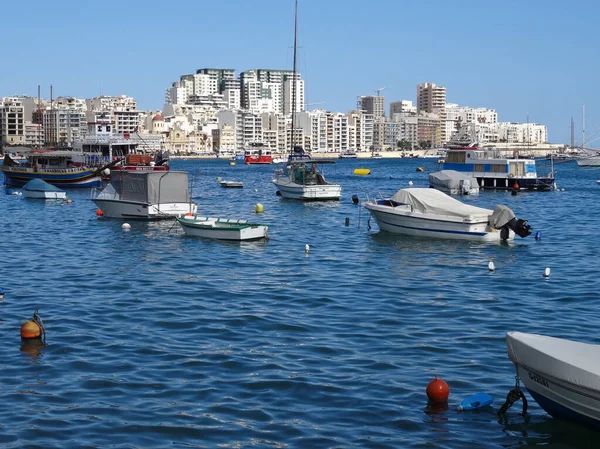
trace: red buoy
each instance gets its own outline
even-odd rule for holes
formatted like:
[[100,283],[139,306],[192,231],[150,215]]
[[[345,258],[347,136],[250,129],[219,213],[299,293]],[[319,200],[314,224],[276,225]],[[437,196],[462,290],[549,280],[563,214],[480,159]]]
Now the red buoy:
[[430,382],[427,387],[426,392],[428,399],[431,403],[436,403],[438,404],[447,402],[449,394],[449,389],[448,384],[444,381],[440,379],[435,374],[435,379]]
[[96,215],[99,216],[103,216],[103,213],[101,209],[97,209],[96,211]]
[[22,339],[37,339],[41,338],[42,332],[39,325],[34,321],[26,321],[21,327],[20,334]]
[[515,190],[519,190],[520,188],[520,187],[517,181],[516,180],[513,186],[514,191]]

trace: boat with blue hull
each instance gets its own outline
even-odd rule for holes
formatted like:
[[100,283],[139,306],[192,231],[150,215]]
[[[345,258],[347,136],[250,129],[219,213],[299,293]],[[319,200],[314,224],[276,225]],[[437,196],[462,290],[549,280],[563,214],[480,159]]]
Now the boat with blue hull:
[[476,144],[468,146],[451,146],[446,149],[446,156],[443,166],[443,170],[452,170],[469,175],[477,179],[480,189],[507,190],[517,188],[523,190],[552,190],[555,178],[552,170],[547,176],[537,176],[536,161],[532,159],[509,158],[503,157],[499,150],[493,149],[479,149]]
[[591,344],[547,336],[517,332],[508,332],[506,338],[508,357],[515,365],[518,377],[535,401],[548,413],[554,417],[600,429],[600,361],[600,345]]
[[102,185],[101,173],[104,167],[96,165],[87,165],[77,166],[73,165],[73,158],[74,152],[66,150],[59,151],[42,151],[32,152],[26,155],[26,163],[22,164],[15,161],[5,154],[4,162],[0,169],[4,175],[6,186],[21,187],[33,179],[40,179],[52,185],[62,188],[77,188],[98,187]]

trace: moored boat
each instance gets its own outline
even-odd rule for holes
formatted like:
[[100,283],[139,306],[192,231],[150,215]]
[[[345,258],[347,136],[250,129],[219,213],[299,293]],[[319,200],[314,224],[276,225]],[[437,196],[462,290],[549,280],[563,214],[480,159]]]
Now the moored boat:
[[485,242],[497,242],[514,239],[515,234],[524,237],[531,234],[531,227],[526,220],[517,219],[514,214],[508,207],[500,205],[493,210],[478,207],[465,204],[438,190],[429,188],[409,188],[400,190],[392,197],[365,201],[363,205],[374,218],[382,231],[419,237],[471,240]]
[[57,187],[50,184],[41,179],[32,179],[26,183],[23,187],[23,195],[25,198],[36,199],[66,199],[66,192],[62,190]]
[[286,163],[284,168],[276,170],[272,181],[277,188],[280,195],[284,198],[308,201],[317,201],[338,200],[341,196],[341,185],[328,182],[323,173],[323,166],[329,164],[335,164],[335,161],[321,160],[315,160],[309,161],[299,160]]
[[600,345],[591,344],[547,336],[517,332],[508,332],[506,338],[508,358],[515,364],[517,375],[537,403],[548,413],[554,417],[564,419],[600,429]]
[[102,213],[101,215],[108,218],[127,218],[151,220],[168,218],[196,212],[197,208],[196,204],[191,200],[188,189],[188,173],[183,171],[169,171],[164,172],[144,171],[123,171],[114,173],[109,183],[100,193],[92,192],[92,199]]
[[479,185],[477,179],[470,175],[451,170],[442,170],[442,171],[431,173],[429,177],[430,188],[431,187],[451,195],[475,195],[479,194]]
[[270,149],[266,145],[261,142],[248,142],[245,146],[244,156],[245,158],[245,164],[249,165],[262,164],[272,164],[272,153]]
[[243,241],[267,238],[267,234],[268,226],[263,224],[250,223],[246,220],[238,220],[221,218],[205,217],[190,214],[176,218],[186,234],[191,236],[224,240]]
[[554,179],[554,173],[552,172],[546,176],[537,176],[536,161],[532,159],[506,158],[501,156],[499,151],[489,149],[481,150],[473,143],[471,146],[451,146],[446,149],[446,156],[443,166],[444,170],[454,170],[471,176],[477,179],[481,189],[512,190],[516,185],[522,190],[549,190],[553,187]]
[[[5,155],[4,162],[0,167],[5,177],[5,184],[9,186],[22,187],[29,181],[33,179],[41,179],[50,184],[62,188],[97,187],[101,185],[101,172],[104,168],[88,158],[81,166],[73,166],[73,158],[76,153],[68,150],[38,150],[25,154],[26,164],[17,163],[11,159],[9,155]],[[84,160],[86,155],[80,155]]]

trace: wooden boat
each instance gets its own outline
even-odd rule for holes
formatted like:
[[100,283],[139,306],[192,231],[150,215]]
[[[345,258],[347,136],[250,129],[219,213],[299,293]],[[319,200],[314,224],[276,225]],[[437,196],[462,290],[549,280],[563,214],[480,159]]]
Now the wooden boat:
[[196,213],[197,205],[191,201],[188,189],[188,172],[168,170],[164,172],[144,171],[123,171],[113,173],[109,184],[98,194],[92,193],[92,199],[101,211],[103,216],[109,218],[128,218],[149,220],[170,218],[188,213]]
[[214,239],[239,241],[252,240],[267,238],[267,234],[268,226],[262,224],[248,223],[247,220],[237,220],[220,218],[204,217],[193,215],[187,215],[182,217],[177,217],[177,220],[187,235]]
[[507,206],[497,206],[495,210],[486,209],[465,204],[450,196],[438,190],[429,188],[409,188],[400,190],[390,198],[384,198],[377,200],[369,200],[362,204],[375,219],[379,227],[382,231],[419,237],[427,237],[453,239],[462,239],[486,242],[497,242],[514,239],[515,234],[524,237],[531,234],[530,226],[526,220],[517,219],[512,211]]
[[23,195],[25,198],[36,199],[66,199],[66,192],[48,183],[41,179],[33,179],[27,182],[23,187]]
[[508,357],[515,364],[518,376],[536,402],[547,412],[554,417],[563,419],[594,427],[600,428],[600,345],[579,342],[547,336],[517,332],[508,332],[506,338]]
[[9,155],[5,155],[3,164],[0,168],[4,175],[6,186],[22,187],[29,181],[33,179],[40,179],[52,185],[62,188],[98,187],[102,185],[101,173],[104,167],[97,165],[84,164],[80,166],[74,166],[72,163],[75,152],[66,150],[38,150],[25,154],[27,163],[21,164],[11,159]]

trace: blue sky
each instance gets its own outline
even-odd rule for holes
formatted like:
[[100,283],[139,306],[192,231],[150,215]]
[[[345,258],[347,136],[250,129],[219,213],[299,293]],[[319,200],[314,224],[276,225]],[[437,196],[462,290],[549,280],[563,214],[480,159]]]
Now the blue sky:
[[[596,87],[600,63],[597,56],[600,40],[596,27],[600,2],[584,0],[573,2],[547,0],[465,1],[430,0],[299,0],[299,68],[306,82],[306,102],[323,102],[327,110],[346,112],[354,108],[358,95],[374,95],[377,88],[385,87],[386,109],[390,101],[415,100],[416,84],[430,81],[447,88],[447,101],[467,106],[495,108],[501,121],[538,122],[548,126],[550,142],[568,143],[570,136],[570,116],[575,116],[577,141],[581,137],[581,106],[586,105],[586,132],[591,137],[600,126],[600,93]],[[293,0],[182,0],[175,2],[125,0],[94,3],[66,0],[51,2],[34,0],[3,2],[2,21],[0,95],[37,95],[37,85],[42,85],[42,97],[49,98],[49,84],[53,84],[54,95],[90,98],[101,94],[134,96],[140,109],[162,109],[165,89],[182,76],[204,67],[235,68],[238,72],[253,68],[292,68]]]

